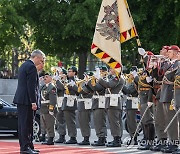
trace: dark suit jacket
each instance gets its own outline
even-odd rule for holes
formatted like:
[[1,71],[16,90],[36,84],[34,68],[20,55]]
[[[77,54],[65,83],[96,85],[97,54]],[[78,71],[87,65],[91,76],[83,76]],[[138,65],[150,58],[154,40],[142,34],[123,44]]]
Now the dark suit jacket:
[[39,80],[37,70],[34,64],[31,60],[27,60],[27,61],[23,63],[19,69],[18,80],[18,84],[14,99],[13,103],[20,105],[31,105],[31,103],[36,103],[38,107],[40,107],[40,103],[39,86]]

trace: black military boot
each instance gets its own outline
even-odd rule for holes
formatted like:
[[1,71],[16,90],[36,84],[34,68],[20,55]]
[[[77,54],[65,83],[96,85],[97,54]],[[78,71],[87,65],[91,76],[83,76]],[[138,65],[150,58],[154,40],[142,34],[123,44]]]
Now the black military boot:
[[180,154],[180,149],[178,149],[174,152],[171,153],[173,154]]
[[77,142],[76,137],[71,137],[69,141],[68,139],[67,143],[66,141],[65,144],[77,144]]
[[[107,143],[107,140],[105,138],[105,143]],[[97,141],[99,140],[95,141],[93,142],[95,143],[99,142]],[[110,143],[109,141],[108,143]],[[111,140],[111,142],[112,142],[112,141]]]
[[167,139],[165,138],[160,139],[158,142],[157,140],[157,144],[151,147],[150,150],[153,151],[161,151],[161,149],[165,147],[167,142]]
[[91,145],[94,146],[105,146],[105,144],[106,138],[104,137],[99,137],[97,142],[92,143]]
[[67,140],[65,140],[65,135],[59,135],[59,139],[56,140],[55,143],[63,143]]
[[39,139],[40,142],[45,142],[46,138],[45,139],[45,134],[42,134]]
[[161,147],[161,152],[166,153],[172,153],[178,150],[178,143],[175,142],[177,141],[170,141],[167,146],[166,146],[162,148]]
[[41,144],[46,145],[54,145],[54,137],[49,137],[47,141],[48,142],[44,142]]
[[152,124],[149,124],[145,125],[145,136],[146,142],[139,147],[138,146],[138,150],[148,150],[152,147],[150,146],[153,146],[155,133],[154,125]]
[[115,136],[117,137],[114,137],[114,140],[106,145],[108,147],[121,147],[121,141],[119,136]]
[[79,145],[90,145],[89,138],[88,136],[83,138],[85,139],[81,142],[79,143],[77,144]]

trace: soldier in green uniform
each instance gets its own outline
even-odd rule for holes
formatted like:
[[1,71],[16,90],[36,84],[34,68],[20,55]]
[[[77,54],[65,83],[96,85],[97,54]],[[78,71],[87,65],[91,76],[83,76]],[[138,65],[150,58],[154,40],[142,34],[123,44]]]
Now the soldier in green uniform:
[[90,145],[89,139],[91,132],[91,125],[90,127],[91,120],[92,104],[92,96],[93,96],[92,92],[93,92],[86,84],[87,80],[85,76],[85,79],[81,81],[79,81],[78,86],[79,97],[78,98],[78,117],[79,125],[81,132],[81,133],[84,138],[84,140],[83,141],[78,143],[80,145]]
[[[131,139],[128,143],[129,145],[132,141],[133,143],[132,139],[136,130],[137,125],[136,118],[136,113],[138,109],[138,95],[137,86],[134,81],[134,79],[132,75],[133,74],[129,74],[127,81],[122,90],[123,93],[129,97],[127,97],[126,106],[126,111],[127,125],[128,131],[130,135]],[[137,134],[134,138],[134,145],[137,145],[138,144],[137,139]],[[133,107],[133,102],[134,104],[134,105]],[[134,102],[132,101],[136,101]]]
[[[173,110],[171,103],[173,97],[173,93],[174,77],[179,63],[177,59],[177,54],[179,49],[177,46],[173,45],[174,46],[170,46],[168,50],[168,56],[171,61],[169,62],[168,66],[164,69],[165,73],[164,78],[163,76],[163,81],[161,89],[160,98],[160,102],[162,102],[165,115],[166,126],[168,125],[172,118],[175,114],[175,110]],[[161,149],[162,152],[173,152],[177,150],[178,146],[177,147],[176,142],[178,139],[178,123],[177,118],[176,118],[171,125],[167,131],[168,137],[170,142],[169,143],[167,146]]]
[[[179,62],[177,70],[175,74],[174,89],[174,104],[176,111],[177,112],[180,108],[180,50],[179,48],[177,56],[177,60],[179,60]],[[176,150],[178,151],[173,152],[173,154],[180,154],[180,149]],[[180,125],[180,114],[178,114],[178,119]]]
[[77,134],[76,121],[76,112],[75,112],[77,109],[77,102],[78,88],[75,82],[76,82],[76,80],[75,78],[77,74],[77,68],[73,66],[69,68],[68,69],[67,82],[64,87],[65,89],[65,93],[63,101],[62,108],[64,115],[67,128],[68,134],[68,135],[70,138],[70,140],[66,141],[65,144],[76,144],[77,142],[76,138]]
[[[151,83],[152,81],[150,77],[148,76],[149,72],[148,74],[147,70],[144,70],[138,77],[137,72],[133,71],[132,73],[134,77],[134,81],[138,84],[138,90],[140,101],[140,112],[141,116],[143,115],[147,107],[150,106],[148,107],[152,106],[152,102],[153,102],[152,98],[153,94],[152,91],[152,87]],[[155,133],[153,121],[153,119],[151,115],[151,111],[152,110],[148,109],[144,116],[143,121],[142,119],[142,124],[144,132],[145,143],[144,143],[139,147],[137,148],[140,150],[150,150],[148,149],[152,146],[151,143],[154,139]]]
[[41,100],[42,98],[41,105],[40,113],[42,116],[42,120],[44,124],[44,125],[48,138],[47,142],[44,142],[41,144],[54,145],[55,130],[54,128],[55,122],[54,113],[57,102],[57,95],[56,88],[53,84],[52,82],[52,78],[50,74],[45,74],[44,78],[45,86],[43,86],[41,93]]
[[64,143],[65,141],[66,129],[66,125],[64,115],[62,108],[63,98],[64,100],[64,95],[65,91],[64,86],[67,76],[67,72],[63,67],[60,73],[59,71],[59,76],[55,77],[54,76],[54,80],[56,80],[57,94],[58,95],[57,102],[57,112],[56,117],[58,121],[57,122],[57,131],[59,135],[59,138],[54,142],[57,143]]
[[[93,141],[95,142],[90,145],[95,146],[105,146],[107,134],[106,119],[105,99],[105,88],[97,82],[95,77],[93,77],[87,84],[93,91],[92,105],[92,109],[94,125],[96,133],[97,138],[98,136],[98,141]],[[104,72],[107,72],[107,67],[102,67],[101,70],[102,74],[105,75]],[[99,71],[96,71],[96,78],[98,73],[98,77],[99,75]],[[97,70],[99,70],[98,68]]]
[[[152,70],[151,76],[153,77],[153,85],[154,95],[155,97],[153,101],[154,105],[153,107],[154,109],[154,116],[155,128],[157,137],[157,141],[155,145],[150,148],[151,151],[160,151],[161,149],[162,148],[166,146],[167,138],[167,133],[164,132],[165,126],[165,114],[163,108],[163,103],[159,102],[161,90],[162,81],[164,74],[165,73],[161,70],[160,69],[160,65],[162,66],[169,62],[167,55],[169,47],[170,46],[163,46],[160,52],[160,57],[158,54],[158,56],[154,56],[150,57],[151,61],[150,63]],[[159,59],[158,57],[159,56]]]
[[107,111],[108,119],[110,126],[111,135],[113,136],[114,140],[106,145],[108,146],[106,147],[120,147],[121,145],[122,127],[121,117],[122,113],[122,103],[120,100],[120,92],[123,87],[124,83],[125,83],[123,78],[122,78],[120,74],[117,75],[114,69],[110,68],[110,73],[107,77],[107,79],[100,78],[98,79],[98,83],[105,88],[106,88],[105,97],[106,95],[106,107]]

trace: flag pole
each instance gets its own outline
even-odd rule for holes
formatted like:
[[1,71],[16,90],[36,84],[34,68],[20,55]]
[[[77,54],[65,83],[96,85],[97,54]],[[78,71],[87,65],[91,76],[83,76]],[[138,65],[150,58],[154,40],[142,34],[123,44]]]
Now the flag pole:
[[131,20],[133,24],[137,35],[136,38],[137,43],[138,47],[141,47],[141,43],[139,37],[139,36],[136,29],[132,16],[132,15],[129,8],[127,1],[128,0],[124,0],[127,6],[128,11],[131,17]]
[[[129,6],[127,2],[127,0],[124,0],[127,6],[128,11],[131,18],[132,23],[135,29],[137,36],[136,37],[136,41],[139,49],[140,48],[142,47],[141,44],[138,33],[137,32],[135,25],[133,20],[132,15],[130,11]],[[145,64],[143,58],[143,56],[141,56],[140,62],[142,62],[144,70],[145,70]]]

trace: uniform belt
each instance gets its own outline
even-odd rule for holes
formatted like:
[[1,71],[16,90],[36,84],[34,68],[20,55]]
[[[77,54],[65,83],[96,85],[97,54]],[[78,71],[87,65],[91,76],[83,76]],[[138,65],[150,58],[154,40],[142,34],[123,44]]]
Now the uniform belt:
[[77,100],[79,101],[77,102],[84,101],[91,101],[93,99],[87,98],[82,98]]
[[105,94],[105,97],[120,97],[120,94]]
[[127,99],[130,100],[134,99],[133,98],[137,99],[139,97],[129,97],[128,95]]
[[49,100],[45,100],[40,102],[42,103],[40,104],[48,104],[49,102]]
[[72,99],[76,99],[78,97],[74,95],[66,95],[65,93],[64,97],[71,98]]
[[93,98],[95,98],[106,97],[104,95],[93,95]]
[[139,88],[140,91],[145,91],[150,90],[150,88]]

